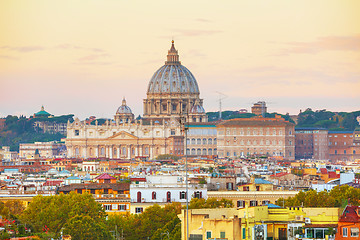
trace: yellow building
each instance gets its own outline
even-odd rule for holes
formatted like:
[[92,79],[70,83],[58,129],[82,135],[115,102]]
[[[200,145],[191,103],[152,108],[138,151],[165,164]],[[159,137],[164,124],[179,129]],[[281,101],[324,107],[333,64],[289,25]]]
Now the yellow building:
[[279,198],[283,198],[294,197],[299,191],[207,191],[208,198],[215,198],[219,200],[223,198],[227,199],[232,201],[235,207],[242,208],[246,206],[258,206],[270,203],[276,204],[275,203]]
[[250,183],[238,186],[238,191],[272,191],[274,190],[273,183],[268,181],[261,178],[252,178]]
[[179,217],[181,221],[182,236],[182,240],[186,240],[186,236],[187,226],[189,229],[189,239],[195,240],[206,239],[225,239],[229,240],[250,239],[276,239],[280,240],[291,239],[295,239],[295,233],[298,228],[307,228],[308,225],[313,229],[318,229],[324,236],[325,232],[324,224],[336,224],[338,220],[338,208],[279,208],[279,206],[271,205],[269,206],[262,206],[239,209],[232,208],[210,209],[193,209],[189,210],[189,225],[186,224],[186,210],[183,210]]

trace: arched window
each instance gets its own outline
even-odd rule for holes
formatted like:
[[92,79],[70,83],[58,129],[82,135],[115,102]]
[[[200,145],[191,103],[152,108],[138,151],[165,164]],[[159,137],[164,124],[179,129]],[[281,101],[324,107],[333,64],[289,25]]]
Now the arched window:
[[105,155],[105,148],[103,147],[101,147],[100,152],[101,155]]
[[171,202],[171,193],[169,190],[166,195],[166,198],[167,202]]
[[207,155],[207,151],[204,147],[203,152],[202,154],[204,155]]
[[208,150],[208,155],[212,155],[212,149],[210,147]]
[[201,149],[199,149],[201,148],[197,149],[197,155],[201,155]]
[[186,152],[187,155],[190,155],[190,149],[187,149]]
[[214,144],[217,144],[217,140],[218,139],[214,138]]
[[123,147],[122,150],[122,155],[126,155],[126,147]]
[[199,137],[197,140],[197,144],[200,145],[201,145],[201,139]]
[[137,193],[137,202],[140,203],[141,201],[141,193],[139,190]]
[[192,148],[191,151],[191,155],[195,155],[196,153],[194,148]]
[[156,200],[156,192],[154,190],[152,193],[152,200]]
[[193,137],[193,139],[191,139],[191,144],[196,144],[195,140],[196,141]]
[[202,144],[207,144],[206,141],[207,143],[206,139],[207,138],[203,138]]
[[190,139],[187,139],[187,143],[189,146],[190,143]]
[[208,140],[208,144],[212,144],[212,139],[210,137]]

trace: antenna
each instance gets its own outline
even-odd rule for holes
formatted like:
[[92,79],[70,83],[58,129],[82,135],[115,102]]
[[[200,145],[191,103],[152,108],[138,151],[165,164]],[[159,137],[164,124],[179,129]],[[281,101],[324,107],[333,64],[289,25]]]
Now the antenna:
[[222,100],[226,99],[227,97],[228,96],[218,91],[215,92],[219,94],[219,101],[218,99],[219,103],[219,120],[223,119],[222,118]]

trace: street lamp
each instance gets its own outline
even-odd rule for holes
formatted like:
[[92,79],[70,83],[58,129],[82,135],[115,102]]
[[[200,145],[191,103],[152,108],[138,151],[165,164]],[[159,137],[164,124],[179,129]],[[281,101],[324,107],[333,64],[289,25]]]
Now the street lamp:
[[186,229],[185,240],[188,240],[189,227],[188,218],[189,203],[188,196],[189,196],[188,191],[188,171],[187,152],[187,134],[188,126],[185,124],[187,124],[188,114],[185,115],[185,116],[182,114],[180,114],[180,118],[181,130],[184,134],[185,142],[184,154],[185,158],[185,174],[186,192]]

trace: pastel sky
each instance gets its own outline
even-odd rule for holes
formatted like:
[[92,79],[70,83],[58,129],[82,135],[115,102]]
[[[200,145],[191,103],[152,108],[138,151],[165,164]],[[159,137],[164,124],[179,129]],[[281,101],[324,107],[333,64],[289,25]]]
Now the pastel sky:
[[228,96],[223,101],[223,109],[235,110],[245,108],[250,110],[252,103],[262,100],[268,102],[268,111],[295,114],[308,107],[336,111],[354,111],[360,109],[360,0],[348,0],[188,0],[177,1],[151,0],[0,0],[0,117],[23,114],[28,116],[38,111],[43,104],[46,110],[55,115],[74,114],[81,119],[94,115],[98,117],[113,117],[124,96],[136,116],[142,113],[142,103],[146,95],[147,85],[154,72],[164,64],[167,52],[173,38],[183,65],[187,67],[197,79],[206,111],[218,111],[218,91]]

